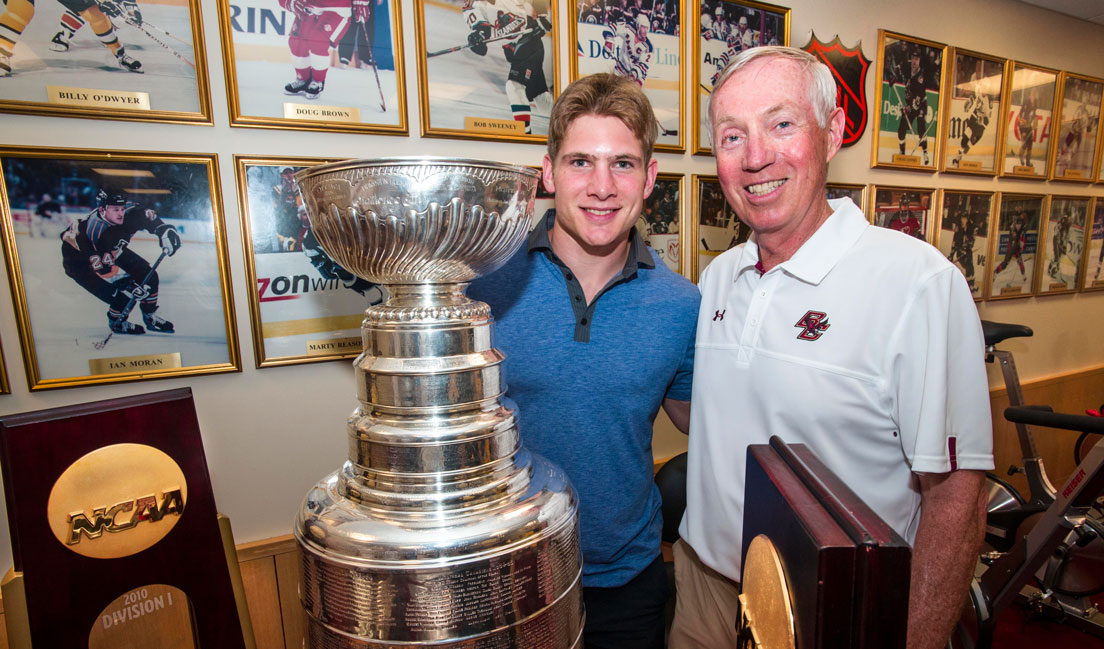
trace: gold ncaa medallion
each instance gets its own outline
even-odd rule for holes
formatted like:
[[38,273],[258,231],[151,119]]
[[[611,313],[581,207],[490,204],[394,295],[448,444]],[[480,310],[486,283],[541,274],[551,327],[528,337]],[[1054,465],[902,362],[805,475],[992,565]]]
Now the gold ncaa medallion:
[[161,450],[142,444],[125,443],[107,446],[88,453],[69,466],[56,481],[51,491],[47,506],[48,521],[54,536],[67,548],[85,557],[105,559],[121,558],[135,554],[155,545],[171,531],[184,511],[187,498],[187,486],[184,474],[176,462]]
[[131,590],[117,598],[101,612],[89,634],[88,649],[193,649],[197,646],[190,602],[183,590],[164,584],[152,584]]
[[739,638],[739,649],[795,649],[795,632],[791,599],[780,557],[775,547],[767,536],[760,534],[750,543],[744,563],[742,591],[739,597],[740,611],[737,621],[737,630]]

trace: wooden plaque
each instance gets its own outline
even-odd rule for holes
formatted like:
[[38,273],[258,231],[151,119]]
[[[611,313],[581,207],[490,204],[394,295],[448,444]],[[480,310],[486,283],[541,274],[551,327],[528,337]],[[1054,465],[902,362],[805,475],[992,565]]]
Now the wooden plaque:
[[239,609],[214,500],[190,389],[181,389],[0,417],[0,456],[16,574],[21,572],[28,632],[34,647],[206,647],[245,648],[252,635],[244,609]]
[[762,533],[772,542],[780,556],[793,609],[796,645],[804,649],[828,649],[844,647],[855,649],[892,649],[905,646],[907,626],[911,550],[907,543],[850,490],[804,444],[787,445],[775,436],[768,445],[749,445],[747,457],[746,498],[743,525],[743,552],[746,556],[750,542]]

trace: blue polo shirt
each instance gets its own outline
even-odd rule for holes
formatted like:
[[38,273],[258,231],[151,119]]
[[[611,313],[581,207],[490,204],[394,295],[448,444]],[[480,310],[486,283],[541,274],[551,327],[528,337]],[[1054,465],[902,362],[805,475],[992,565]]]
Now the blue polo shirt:
[[633,229],[627,266],[587,305],[580,283],[552,251],[548,235],[555,218],[551,209],[529,237],[529,243],[496,272],[472,283],[467,295],[490,304],[495,320],[495,346],[506,354],[504,371],[508,397],[516,403],[519,428],[523,445],[565,469],[579,495],[584,586],[613,587],[626,584],[660,554],[661,532],[660,494],[653,481],[652,426],[664,398],[689,401],[691,394],[694,342],[700,294],[691,282],[667,268]]

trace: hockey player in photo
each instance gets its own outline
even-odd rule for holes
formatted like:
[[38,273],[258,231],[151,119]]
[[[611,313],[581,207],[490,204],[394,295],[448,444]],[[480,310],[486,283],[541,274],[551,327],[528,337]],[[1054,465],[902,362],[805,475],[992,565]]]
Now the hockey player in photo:
[[1080,152],[1083,136],[1089,131],[1089,115],[1084,101],[1079,101],[1074,111],[1070,129],[1063,140],[1058,153],[1058,160],[1067,167],[1075,166],[1074,157]]
[[61,205],[48,193],[42,195],[41,200],[34,210],[35,216],[34,221],[29,231],[30,236],[48,237],[53,229],[53,236],[57,236],[59,224],[63,223],[64,219]]
[[[84,22],[88,22],[99,40],[114,56],[118,66],[127,71],[138,73],[143,72],[141,63],[129,55],[118,37],[111,21],[95,0],[58,0],[68,11],[77,16]],[[10,76],[12,72],[12,60],[16,44],[34,15],[35,9],[33,0],[7,0],[3,13],[0,13],[0,78]]]
[[966,117],[963,124],[963,130],[958,151],[952,160],[952,164],[957,168],[972,146],[978,143],[989,123],[992,112],[992,98],[982,92],[979,84],[975,76],[972,83],[972,95],[966,100],[965,111]]
[[1055,230],[1051,239],[1052,251],[1052,258],[1048,266],[1048,274],[1052,279],[1060,280],[1061,258],[1066,255],[1069,244],[1069,236],[1073,221],[1070,213],[1067,208],[1056,223],[1054,223]]
[[377,304],[382,302],[382,291],[374,284],[354,275],[332,260],[322,248],[311,230],[308,227],[302,241],[302,249],[310,262],[324,279],[340,281],[344,287],[370,299],[370,304]]
[[342,40],[349,25],[352,10],[350,0],[279,0],[280,6],[296,16],[287,39],[295,71],[295,79],[284,86],[285,94],[293,96],[301,95],[310,100],[316,99],[324,89],[327,74],[330,63],[330,49]]
[[[79,13],[70,8],[66,8],[59,21],[59,28],[51,40],[49,47],[53,52],[67,52],[70,48],[72,39],[86,22]],[[135,0],[98,0],[98,4],[101,11],[110,18],[116,18],[121,19],[136,26],[141,26],[143,22],[142,13]]]
[[973,260],[976,237],[980,223],[976,216],[967,211],[963,211],[955,217],[951,251],[948,257],[950,261],[960,267],[972,292],[976,290],[975,270]]
[[895,71],[898,82],[903,82],[905,87],[903,102],[900,108],[900,116],[898,130],[898,141],[900,154],[906,155],[906,136],[911,129],[918,141],[924,165],[929,165],[927,129],[927,114],[929,107],[927,100],[927,79],[919,48],[914,48],[909,55],[909,69],[905,73],[898,67]]
[[338,45],[338,57],[342,68],[346,68],[351,61],[355,52],[361,64],[374,65],[374,58],[372,53],[373,37],[375,26],[375,11],[372,3],[378,3],[384,0],[351,0],[351,22],[343,37]]
[[886,226],[889,229],[896,230],[922,240],[925,238],[922,226],[919,220],[913,215],[911,210],[908,196],[906,195],[901,198],[898,211]]
[[655,48],[648,38],[651,23],[645,14],[639,13],[631,24],[621,22],[610,26],[603,33],[605,55],[614,61],[613,73],[630,78],[640,86],[644,84],[648,71],[648,65]]
[[526,134],[532,134],[531,120],[534,107],[542,114],[549,114],[552,104],[552,96],[543,68],[545,55],[543,36],[552,30],[552,24],[547,15],[536,13],[530,0],[464,0],[463,17],[469,28],[468,41],[471,51],[478,56],[486,56],[489,42],[501,47],[506,61],[510,64],[504,88],[514,120],[522,123]]
[[[62,260],[65,273],[87,291],[108,305],[107,318],[112,333],[139,335],[147,332],[175,333],[174,324],[157,314],[159,277],[148,261],[129,248],[131,238],[140,230],[145,230],[158,238],[164,256],[174,255],[181,246],[181,239],[175,228],[163,222],[154,210],[128,201],[124,196],[100,190],[97,195],[97,206],[85,217],[79,220],[61,235]],[[128,317],[135,304],[139,305],[145,327],[128,321]]]
[[1021,142],[1019,150],[1015,154],[1019,159],[1021,166],[1032,167],[1031,154],[1035,138],[1034,127],[1038,108],[1037,91],[1033,88],[1027,92],[1027,96],[1016,119],[1016,129]]
[[274,217],[276,234],[280,251],[293,251],[301,248],[307,221],[306,209],[300,191],[294,178],[294,170],[290,167],[284,167],[280,173],[280,180],[272,189],[274,208]]
[[1026,235],[1028,220],[1028,214],[1022,210],[1009,227],[1007,248],[1004,258],[994,269],[994,276],[1002,272],[1008,265],[1010,261],[1015,260],[1019,267],[1023,282],[1027,280],[1023,256],[1026,246]]

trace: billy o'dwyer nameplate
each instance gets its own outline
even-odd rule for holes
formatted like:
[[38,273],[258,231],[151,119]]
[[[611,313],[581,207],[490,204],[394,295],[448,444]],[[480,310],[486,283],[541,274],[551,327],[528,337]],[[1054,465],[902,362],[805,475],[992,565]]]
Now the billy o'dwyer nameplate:
[[0,417],[0,453],[14,565],[4,581],[3,592],[11,646],[68,647],[95,649],[214,647],[245,648],[252,639],[244,608],[235,596],[236,562],[229,565],[224,543],[230,528],[220,529],[190,390],[182,389]]

